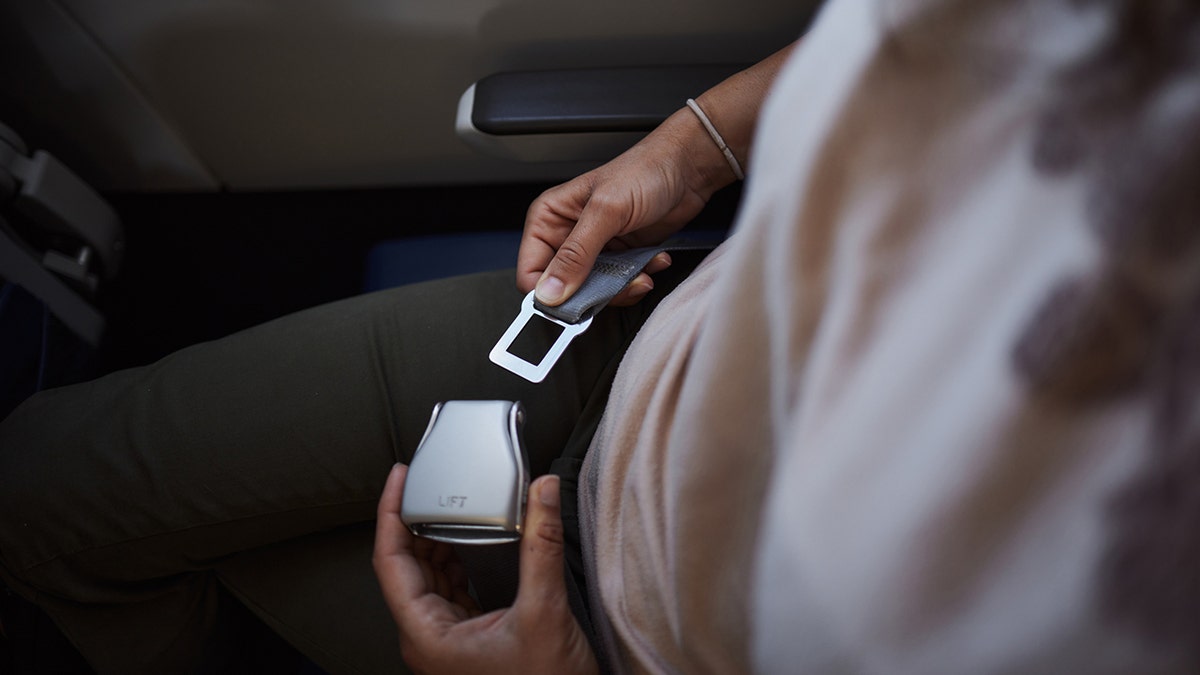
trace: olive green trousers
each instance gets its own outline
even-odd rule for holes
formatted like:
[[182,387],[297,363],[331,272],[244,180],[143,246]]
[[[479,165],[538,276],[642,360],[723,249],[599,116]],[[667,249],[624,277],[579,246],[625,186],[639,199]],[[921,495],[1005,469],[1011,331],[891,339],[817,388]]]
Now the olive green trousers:
[[321,667],[337,674],[402,671],[396,632],[372,573],[373,518],[382,486],[393,463],[411,458],[436,402],[457,399],[519,399],[527,409],[526,439],[532,473],[543,474],[571,443],[586,445],[625,347],[657,303],[687,272],[684,265],[656,277],[656,290],[636,307],[604,310],[541,384],[532,384],[490,363],[487,353],[517,312],[521,298],[510,271],[458,277],[389,290],[317,307],[218,340],[182,350],[152,365],[115,373],[94,381],[37,394],[0,423],[0,578],[45,610],[100,673],[222,672],[234,668],[229,646],[237,640],[222,622],[229,602],[241,602]]

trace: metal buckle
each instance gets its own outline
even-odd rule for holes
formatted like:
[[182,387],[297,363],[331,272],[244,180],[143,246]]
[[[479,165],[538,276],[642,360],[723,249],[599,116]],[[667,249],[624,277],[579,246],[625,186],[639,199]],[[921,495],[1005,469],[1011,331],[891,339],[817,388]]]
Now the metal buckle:
[[495,544],[520,539],[530,476],[522,436],[525,414],[519,401],[448,401],[435,406],[428,427],[410,463],[401,506],[401,519],[413,534],[439,541],[458,544]]
[[[525,296],[518,315],[489,353],[489,358],[492,362],[529,381],[537,383],[542,381],[564,352],[571,341],[589,327],[593,317],[589,317],[576,324],[569,324],[546,314],[534,306],[535,291],[532,291]],[[511,353],[507,350],[535,314],[561,327],[563,331],[538,364],[534,364]]]

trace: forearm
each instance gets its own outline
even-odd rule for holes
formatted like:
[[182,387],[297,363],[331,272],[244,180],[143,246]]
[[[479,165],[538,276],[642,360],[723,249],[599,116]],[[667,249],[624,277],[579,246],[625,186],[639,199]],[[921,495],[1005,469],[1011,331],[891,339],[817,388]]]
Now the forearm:
[[[696,101],[732,152],[740,165],[744,167],[748,165],[750,151],[761,106],[778,72],[794,47],[793,43],[753,66],[730,77],[696,97]],[[660,131],[674,139],[696,173],[693,184],[706,185],[711,192],[737,180],[732,168],[696,114],[686,107],[677,111],[660,126]]]

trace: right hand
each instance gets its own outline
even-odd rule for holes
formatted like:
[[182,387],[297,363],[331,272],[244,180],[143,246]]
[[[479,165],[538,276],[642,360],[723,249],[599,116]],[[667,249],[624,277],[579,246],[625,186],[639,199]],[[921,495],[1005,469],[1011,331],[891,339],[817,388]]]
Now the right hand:
[[[735,180],[724,159],[691,111],[684,109],[677,112],[637,145],[603,166],[549,190],[537,198],[528,210],[517,262],[517,286],[523,293],[537,288],[537,300],[554,307],[569,298],[586,279],[599,253],[605,249],[622,250],[661,243],[680,229],[700,212],[714,191]],[[665,269],[671,263],[668,255],[662,252],[610,304],[631,305],[654,287],[649,275]]]
[[396,465],[390,474],[379,503],[373,563],[381,590],[398,627],[402,654],[408,666],[416,673],[468,674],[481,673],[532,675],[597,674],[599,669],[588,640],[571,611],[564,579],[564,542],[558,478],[546,475],[530,485],[521,548],[517,595],[511,607],[483,614],[469,594],[467,576],[450,545],[412,536],[401,520],[400,511],[407,466]]

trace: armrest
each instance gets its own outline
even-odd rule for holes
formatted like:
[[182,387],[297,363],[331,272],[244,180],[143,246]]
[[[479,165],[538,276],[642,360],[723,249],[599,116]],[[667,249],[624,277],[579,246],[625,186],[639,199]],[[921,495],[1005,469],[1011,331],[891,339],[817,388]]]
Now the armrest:
[[691,65],[677,66],[514,72],[493,74],[473,84],[460,100],[457,125],[459,136],[484,153],[524,161],[573,161],[606,160],[626,149],[694,97],[744,67],[739,65]]

